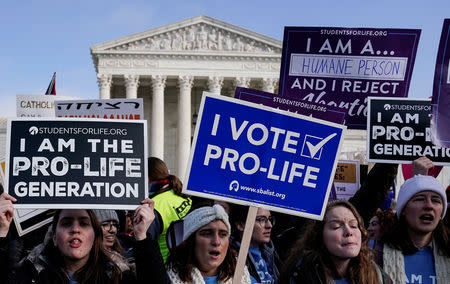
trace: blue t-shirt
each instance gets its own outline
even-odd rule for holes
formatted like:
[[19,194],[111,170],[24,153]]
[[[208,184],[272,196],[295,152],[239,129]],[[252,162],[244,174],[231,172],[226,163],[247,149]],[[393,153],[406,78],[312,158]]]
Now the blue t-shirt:
[[203,277],[203,278],[205,282],[205,284],[215,284],[219,283],[217,281],[217,276],[212,276],[210,277]]
[[413,255],[404,255],[405,273],[407,278],[406,283],[429,284],[436,284],[436,275],[433,254],[432,250],[425,248],[426,249],[421,249]]
[[334,283],[336,284],[349,284],[349,283],[346,278],[342,278],[344,279],[334,280]]
[[72,279],[74,272],[68,271],[66,271],[68,280],[69,280],[69,284],[78,284],[78,282],[73,280]]
[[269,271],[267,267],[266,261],[262,258],[261,251],[257,248],[250,247],[249,250],[253,258],[255,264],[255,268],[261,281],[257,283],[268,284],[274,284],[275,282],[273,277]]

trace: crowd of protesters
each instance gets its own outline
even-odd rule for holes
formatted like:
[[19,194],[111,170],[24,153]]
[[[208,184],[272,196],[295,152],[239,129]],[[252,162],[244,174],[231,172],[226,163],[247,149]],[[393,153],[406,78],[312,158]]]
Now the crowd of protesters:
[[[32,242],[24,244],[11,225],[16,200],[4,192],[0,194],[0,283],[68,283],[72,284],[97,283],[232,283],[245,226],[248,207],[186,196],[181,193],[181,181],[169,172],[164,162],[157,158],[148,158],[150,194],[135,211],[71,209],[56,210],[51,225],[32,233],[39,243]],[[435,178],[427,175],[433,164],[428,158],[420,158],[413,163],[413,177],[405,181],[399,190],[398,197],[389,208],[380,209],[386,201],[398,169],[397,165],[375,164],[354,196],[348,200],[333,200],[328,203],[323,220],[315,221],[281,214],[258,207],[241,283],[324,283],[352,284],[361,283],[450,283],[450,234],[448,206],[448,190]],[[170,238],[180,238],[175,242],[166,242]],[[176,227],[170,225],[179,222],[183,225]]]

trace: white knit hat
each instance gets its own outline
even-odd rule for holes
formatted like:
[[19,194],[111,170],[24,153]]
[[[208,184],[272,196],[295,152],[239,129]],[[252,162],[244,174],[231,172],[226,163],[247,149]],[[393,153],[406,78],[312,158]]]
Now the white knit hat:
[[397,202],[396,211],[397,216],[400,217],[404,207],[409,200],[417,193],[423,191],[432,191],[440,195],[442,199],[443,205],[443,213],[441,217],[445,216],[447,208],[447,200],[445,190],[443,185],[435,178],[431,176],[417,175],[409,179],[404,182],[400,189]]
[[192,211],[192,212],[185,216],[183,223],[183,241],[185,241],[189,236],[195,232],[200,228],[215,220],[222,220],[227,227],[229,232],[231,232],[231,227],[228,218],[227,214],[222,206],[216,203],[214,206],[201,207]]

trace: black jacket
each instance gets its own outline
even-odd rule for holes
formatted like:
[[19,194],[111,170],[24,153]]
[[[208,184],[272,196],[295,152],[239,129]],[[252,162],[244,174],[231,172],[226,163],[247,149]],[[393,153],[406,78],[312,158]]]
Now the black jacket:
[[[25,259],[19,263],[11,263],[8,258],[8,254],[9,242],[8,238],[0,238],[0,276],[0,284],[27,284],[31,283],[50,284],[54,284],[67,283],[67,276],[58,269],[58,265],[52,262],[48,256],[47,251],[43,246],[39,253],[34,257]],[[170,282],[164,267],[158,244],[155,240],[146,239],[141,241],[136,242],[135,247],[136,271],[136,275],[128,271],[123,273],[121,283],[146,283],[165,284]],[[113,269],[113,263],[106,263],[103,270],[105,282],[109,284]]]
[[369,220],[375,215],[376,211],[383,203],[386,199],[388,195],[390,187],[392,186],[397,175],[398,168],[398,164],[390,164],[376,163],[372,169],[369,172],[364,182],[356,193],[349,200],[355,207],[363,219],[364,224],[368,224]]
[[[327,284],[325,278],[325,273],[321,267],[318,263],[314,263],[313,267],[314,267],[313,271],[307,270],[303,264],[301,259],[297,264],[292,274],[289,279],[289,282],[279,283],[282,284],[300,284],[304,283],[307,284],[311,283],[320,284]],[[380,281],[379,284],[393,284],[393,283],[390,277],[374,263],[373,263],[376,267]]]

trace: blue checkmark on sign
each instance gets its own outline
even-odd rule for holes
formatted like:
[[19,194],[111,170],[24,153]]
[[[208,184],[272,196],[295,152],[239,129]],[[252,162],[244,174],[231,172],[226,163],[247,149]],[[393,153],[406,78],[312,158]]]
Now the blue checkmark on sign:
[[319,160],[321,156],[322,150],[324,145],[334,137],[338,134],[334,133],[323,139],[321,138],[309,135],[306,135],[305,138],[301,154],[301,156],[307,157]]

